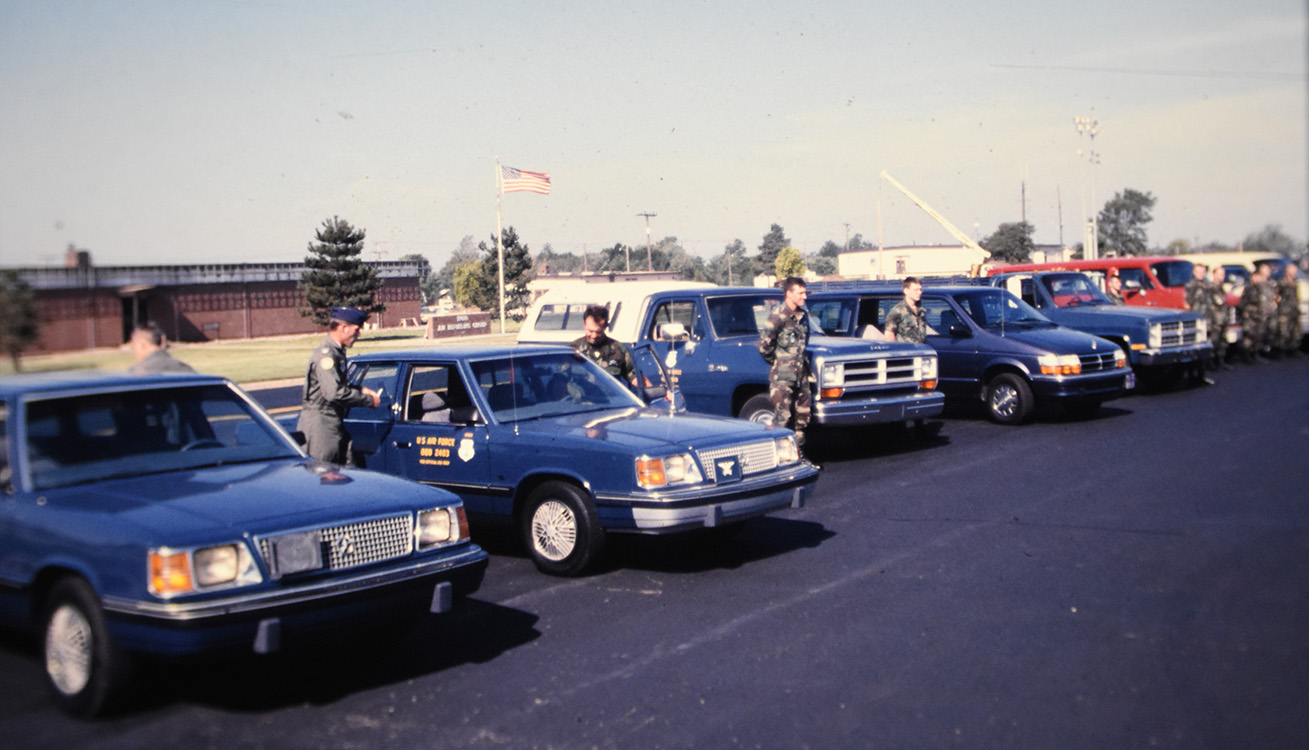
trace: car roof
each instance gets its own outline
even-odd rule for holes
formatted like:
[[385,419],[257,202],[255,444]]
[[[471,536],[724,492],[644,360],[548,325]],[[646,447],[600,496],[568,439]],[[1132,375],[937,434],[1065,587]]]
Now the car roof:
[[350,356],[349,362],[363,362],[377,360],[404,362],[426,361],[433,359],[454,359],[463,360],[532,355],[546,353],[557,353],[561,351],[572,351],[567,344],[506,344],[474,344],[376,351]]
[[85,392],[121,390],[182,385],[195,385],[227,382],[225,377],[196,373],[177,373],[138,375],[122,371],[80,370],[22,373],[0,377],[0,398],[21,394],[53,394],[67,392]]
[[678,291],[686,289],[713,288],[714,284],[707,282],[681,281],[638,281],[632,282],[598,283],[570,283],[554,287],[546,291],[540,299],[549,303],[559,303],[582,302],[593,303],[616,299],[627,299],[640,298],[663,291]]

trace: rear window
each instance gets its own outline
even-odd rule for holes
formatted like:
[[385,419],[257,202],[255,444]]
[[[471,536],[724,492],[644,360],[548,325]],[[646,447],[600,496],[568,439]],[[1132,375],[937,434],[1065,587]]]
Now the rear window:
[[1152,264],[1151,268],[1154,274],[1165,287],[1182,287],[1192,278],[1193,270],[1193,262],[1184,260],[1173,260]]
[[[584,330],[584,317],[585,311],[592,303],[547,303],[542,306],[534,325],[536,331],[576,331],[580,337]],[[621,312],[621,301],[612,305],[604,305],[610,312],[610,328],[615,325]]]

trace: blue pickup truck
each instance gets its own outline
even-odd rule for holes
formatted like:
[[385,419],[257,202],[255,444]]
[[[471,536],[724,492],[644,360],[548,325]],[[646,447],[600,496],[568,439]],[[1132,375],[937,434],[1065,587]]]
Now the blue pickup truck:
[[1125,351],[1134,370],[1143,377],[1159,380],[1171,378],[1209,357],[1212,351],[1205,317],[1189,311],[1160,308],[1116,305],[1103,294],[1091,279],[1082,273],[1073,271],[1029,272],[999,273],[985,279],[985,283],[1007,289],[1059,325],[1093,334],[1112,341]]
[[[757,351],[760,326],[783,297],[779,289],[669,283],[664,289],[647,283],[629,284],[580,284],[548,292],[530,308],[518,341],[565,343],[582,335],[582,312],[589,303],[608,306],[611,319],[610,335],[630,346],[642,375],[658,383],[657,362],[675,361],[676,386],[691,411],[737,417],[763,423],[771,423],[773,410],[768,398],[768,366]],[[936,390],[938,356],[930,347],[902,342],[841,340],[816,329],[808,348],[814,374],[812,416],[815,425],[854,426],[922,419],[941,413],[945,397]],[[688,334],[672,340],[665,336],[666,324],[675,324]]]

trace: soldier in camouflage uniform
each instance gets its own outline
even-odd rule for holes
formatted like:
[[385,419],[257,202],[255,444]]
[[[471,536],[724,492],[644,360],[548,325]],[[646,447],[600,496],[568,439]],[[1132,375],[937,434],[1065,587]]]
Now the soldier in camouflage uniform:
[[597,363],[612,375],[631,386],[636,386],[636,374],[634,361],[627,347],[607,335],[606,331],[609,321],[609,311],[604,305],[590,305],[584,313],[585,334],[572,342],[572,347],[578,352]]
[[1245,362],[1250,363],[1260,361],[1266,342],[1266,333],[1270,322],[1267,315],[1269,305],[1264,300],[1268,270],[1266,265],[1260,264],[1255,269],[1241,296],[1238,308],[1242,322],[1242,340]]
[[902,284],[904,299],[891,308],[885,317],[884,332],[886,340],[925,344],[927,329],[925,313],[920,304],[922,289],[922,283],[916,277],[907,277]]
[[1276,318],[1277,324],[1277,338],[1276,347],[1283,356],[1298,356],[1302,337],[1299,292],[1297,281],[1298,267],[1293,263],[1288,263],[1276,286],[1277,304]]
[[770,367],[770,398],[774,408],[774,424],[794,429],[799,444],[804,444],[804,432],[809,422],[811,409],[810,366],[806,350],[809,336],[809,326],[806,307],[807,291],[804,281],[796,277],[788,277],[783,284],[785,292],[784,301],[773,310],[760,333],[758,350]]
[[1213,349],[1213,361],[1216,369],[1229,369],[1226,360],[1228,346],[1226,331],[1230,308],[1227,302],[1227,293],[1223,286],[1226,272],[1222,266],[1215,266],[1211,273],[1209,286],[1210,304],[1208,310],[1209,339]]
[[[1209,284],[1207,280],[1207,266],[1199,263],[1193,265],[1193,278],[1187,281],[1184,287],[1187,310],[1201,315],[1207,322],[1211,316],[1212,296]],[[1216,369],[1215,363],[1208,360],[1201,360],[1190,374],[1191,380],[1213,386],[1214,381],[1205,374],[1205,369]],[[1212,348],[1209,357],[1213,354]]]

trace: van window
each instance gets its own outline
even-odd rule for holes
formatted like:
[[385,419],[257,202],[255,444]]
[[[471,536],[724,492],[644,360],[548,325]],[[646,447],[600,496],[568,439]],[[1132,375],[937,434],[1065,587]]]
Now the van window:
[[[587,307],[594,303],[547,303],[542,305],[534,324],[534,329],[538,331],[576,331],[580,337],[584,329],[584,314]],[[607,304],[603,306],[610,310],[610,329],[616,324],[621,310],[621,302],[614,304]]]
[[670,301],[660,304],[653,313],[650,329],[645,333],[649,338],[655,340],[659,339],[658,330],[660,325],[667,323],[682,323],[688,332],[695,332],[696,306],[695,301]]
[[1152,264],[1151,269],[1154,274],[1165,287],[1182,287],[1192,278],[1193,270],[1193,262],[1184,260],[1172,260]]
[[1124,290],[1132,289],[1149,290],[1156,288],[1153,283],[1143,268],[1124,267],[1119,269],[1119,275],[1121,279],[1122,286]]

